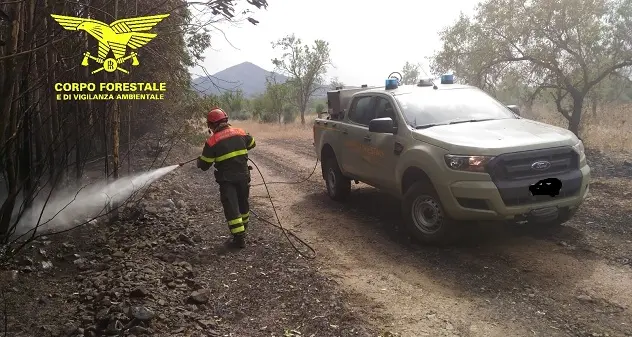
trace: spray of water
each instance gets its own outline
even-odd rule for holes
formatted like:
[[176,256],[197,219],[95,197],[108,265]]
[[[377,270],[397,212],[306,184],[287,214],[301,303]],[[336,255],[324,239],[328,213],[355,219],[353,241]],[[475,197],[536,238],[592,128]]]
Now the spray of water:
[[[20,235],[30,231],[37,226],[37,233],[55,230],[62,230],[73,226],[75,221],[83,222],[87,219],[95,218],[107,212],[108,205],[118,205],[127,200],[134,194],[179,167],[179,165],[172,165],[143,173],[121,178],[111,183],[101,182],[89,185],[77,190],[67,190],[56,192],[54,196],[46,202],[45,197],[34,203],[32,208],[25,213],[18,223],[15,234]],[[41,219],[38,224],[41,213]]]

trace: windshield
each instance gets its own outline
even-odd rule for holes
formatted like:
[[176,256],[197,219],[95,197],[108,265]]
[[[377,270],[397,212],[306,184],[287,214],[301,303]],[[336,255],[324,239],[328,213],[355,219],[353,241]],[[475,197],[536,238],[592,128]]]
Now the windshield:
[[406,93],[395,96],[403,111],[404,116],[409,124],[414,127],[428,125],[443,124],[461,121],[470,121],[517,118],[509,109],[481,90],[476,88],[465,88],[461,89],[433,90],[416,90],[410,93]]

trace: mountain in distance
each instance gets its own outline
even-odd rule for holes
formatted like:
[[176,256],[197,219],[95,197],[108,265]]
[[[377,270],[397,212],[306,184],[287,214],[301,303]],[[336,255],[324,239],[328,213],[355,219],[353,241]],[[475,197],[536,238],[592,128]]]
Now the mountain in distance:
[[[264,93],[266,89],[266,80],[272,73],[250,62],[244,62],[225,69],[216,73],[211,76],[200,76],[192,80],[191,85],[193,89],[201,95],[221,94],[226,91],[230,91],[240,89],[243,91],[245,97],[250,98]],[[274,73],[277,83],[285,83],[289,78],[279,73]],[[318,89],[314,96],[321,97],[326,95],[327,87],[325,86]]]
[[[207,76],[202,76],[192,79],[192,88],[201,94],[200,95],[220,94],[226,91],[241,89],[246,97],[250,98],[257,95],[264,93],[266,89],[266,78],[270,76],[271,72],[249,62],[244,62],[225,69],[214,74],[210,78]],[[278,83],[284,83],[288,78],[280,74],[274,73]]]

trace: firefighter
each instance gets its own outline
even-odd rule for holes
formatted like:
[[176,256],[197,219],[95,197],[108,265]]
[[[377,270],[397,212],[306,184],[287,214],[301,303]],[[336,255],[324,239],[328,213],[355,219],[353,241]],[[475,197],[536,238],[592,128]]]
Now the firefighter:
[[228,115],[220,108],[215,107],[207,115],[207,124],[210,135],[204,146],[202,154],[197,160],[197,167],[204,171],[208,170],[211,166],[215,166],[214,176],[216,181],[219,185],[220,197],[226,219],[233,238],[229,244],[241,248],[245,248],[245,235],[248,227],[249,213],[250,167],[248,165],[248,151],[255,147],[255,141],[253,137],[240,128],[232,127],[228,122]]

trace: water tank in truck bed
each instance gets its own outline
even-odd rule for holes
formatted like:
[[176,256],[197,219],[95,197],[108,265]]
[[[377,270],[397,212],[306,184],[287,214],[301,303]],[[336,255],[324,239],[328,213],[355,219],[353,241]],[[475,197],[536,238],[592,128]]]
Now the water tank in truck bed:
[[342,118],[345,115],[341,114],[347,108],[350,100],[353,95],[358,92],[363,91],[369,88],[365,85],[361,86],[363,87],[357,88],[340,89],[329,91],[327,92],[327,96],[328,112],[332,119]]

